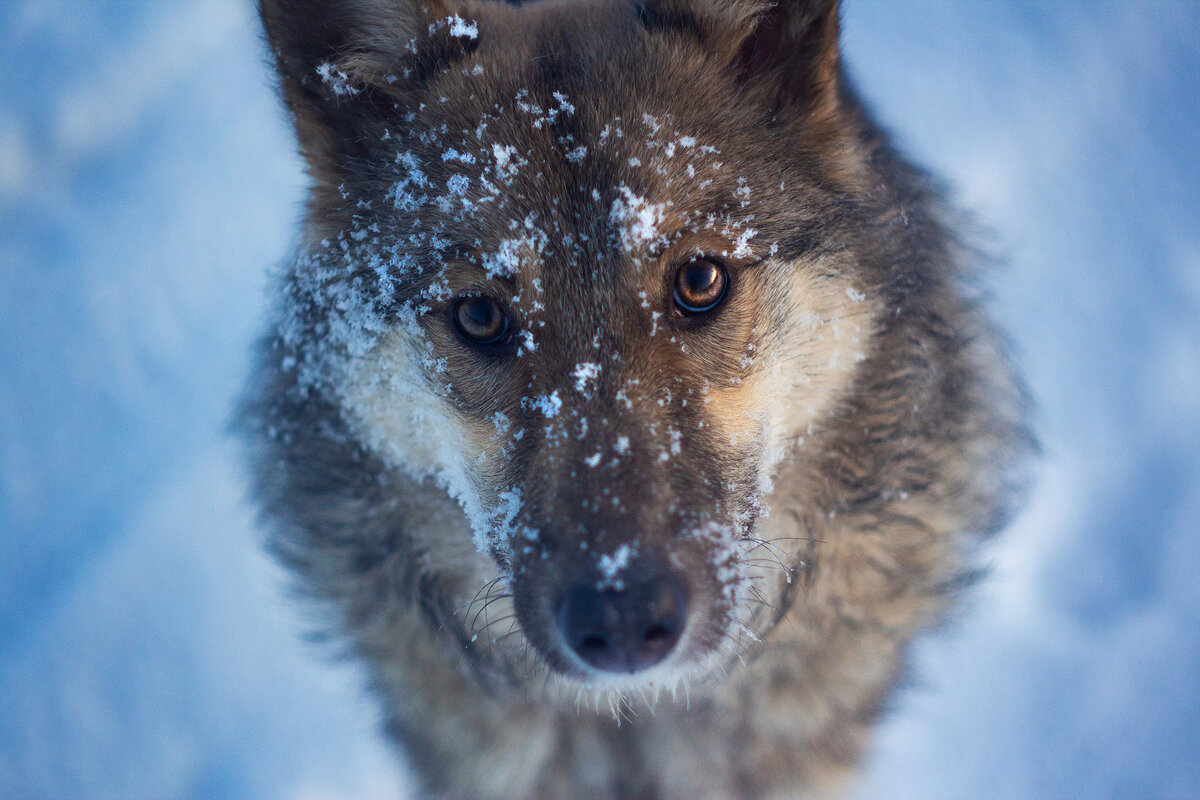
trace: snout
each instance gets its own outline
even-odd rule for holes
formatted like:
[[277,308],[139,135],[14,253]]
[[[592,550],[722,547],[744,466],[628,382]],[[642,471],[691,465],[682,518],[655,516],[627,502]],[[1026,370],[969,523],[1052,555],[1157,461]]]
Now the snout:
[[665,564],[647,558],[626,573],[619,582],[606,581],[594,571],[582,574],[564,591],[557,605],[557,626],[567,647],[586,664],[597,670],[616,673],[634,673],[648,669],[664,661],[680,642],[687,620],[687,585],[682,575]]

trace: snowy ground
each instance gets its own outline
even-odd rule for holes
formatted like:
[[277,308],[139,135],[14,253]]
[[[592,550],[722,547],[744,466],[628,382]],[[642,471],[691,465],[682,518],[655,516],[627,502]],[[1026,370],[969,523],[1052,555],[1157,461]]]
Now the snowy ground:
[[[304,184],[289,132],[272,96],[251,8],[243,2],[11,1],[0,5],[0,797],[379,797],[403,792],[404,779],[375,735],[374,706],[359,693],[357,672],[302,641],[304,611],[286,599],[284,574],[260,553],[236,449],[222,432],[262,315],[264,269],[286,251]],[[918,686],[902,694],[878,738],[862,791],[865,797],[1200,797],[1200,351],[1200,5],[1188,2],[947,3],[847,0],[847,55],[862,88],[913,154],[950,179],[964,201],[992,225],[1010,265],[993,280],[997,310],[1016,341],[1039,402],[1039,426],[1046,450],[1029,510],[990,551],[994,572],[951,626],[917,648]]]

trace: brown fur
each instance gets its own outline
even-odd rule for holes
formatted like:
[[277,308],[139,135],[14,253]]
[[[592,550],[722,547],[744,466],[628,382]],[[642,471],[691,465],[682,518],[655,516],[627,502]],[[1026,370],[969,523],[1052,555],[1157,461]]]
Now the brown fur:
[[[274,546],[333,613],[328,627],[368,663],[393,736],[407,749],[426,795],[451,798],[763,798],[809,796],[834,790],[860,757],[869,730],[902,670],[906,642],[940,616],[971,572],[974,544],[1004,524],[1029,444],[1022,393],[971,289],[970,256],[950,231],[955,218],[926,177],[898,157],[850,89],[839,62],[837,3],[694,0],[543,0],[518,7],[492,2],[262,0],[263,19],[314,184],[299,254],[281,281],[282,305],[245,416],[256,445],[258,493],[275,524]],[[553,603],[570,580],[622,549],[667,560],[687,576],[688,626],[676,653],[654,670],[614,678],[584,668],[560,642]],[[503,356],[472,350],[446,321],[454,298],[482,293],[501,298],[520,336]],[[720,313],[698,320],[671,312],[674,271],[698,252],[722,259],[732,280]]]

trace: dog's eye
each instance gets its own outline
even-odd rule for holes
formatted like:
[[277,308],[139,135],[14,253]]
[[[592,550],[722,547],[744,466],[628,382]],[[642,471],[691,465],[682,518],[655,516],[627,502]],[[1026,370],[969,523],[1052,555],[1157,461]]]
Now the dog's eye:
[[452,314],[455,325],[463,336],[473,343],[481,345],[497,345],[507,341],[510,333],[510,323],[499,303],[493,298],[482,296],[470,296],[459,298],[453,305]]
[[726,270],[722,264],[709,258],[696,258],[680,266],[677,272],[674,289],[674,301],[677,307],[682,313],[690,315],[705,313],[714,310],[725,298],[728,281]]

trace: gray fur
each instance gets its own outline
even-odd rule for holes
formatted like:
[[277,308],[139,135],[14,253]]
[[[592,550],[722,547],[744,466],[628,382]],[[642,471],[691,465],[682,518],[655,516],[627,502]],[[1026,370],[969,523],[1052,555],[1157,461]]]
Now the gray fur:
[[[1023,461],[1032,448],[1024,394],[975,291],[975,256],[955,235],[961,221],[930,179],[899,156],[848,86],[837,52],[837,3],[664,0],[503,4],[358,0],[329,7],[304,0],[262,0],[263,19],[314,182],[299,254],[280,278],[278,322],[265,339],[242,419],[254,458],[255,492],[271,525],[273,548],[329,613],[321,628],[366,662],[393,736],[417,770],[423,796],[454,798],[757,798],[812,796],[837,790],[860,757],[871,726],[902,674],[908,641],[938,620],[973,574],[976,544],[1003,526],[1020,494]],[[700,628],[656,684],[638,676],[611,686],[563,656],[544,606],[568,571],[594,567],[598,556],[629,543],[669,554],[686,567]],[[755,263],[740,267],[728,311],[703,329],[647,313],[638,293],[674,256],[638,250],[610,232],[625,197],[639,197],[674,214],[718,215],[731,241],[752,227]],[[505,361],[480,359],[455,342],[432,307],[444,264],[493,252],[516,217],[553,232],[513,277],[514,293],[541,291],[544,309],[519,318],[538,334],[537,349]],[[510,524],[538,539],[485,538],[464,512],[465,495],[448,473],[397,464],[387,431],[354,404],[361,370],[398,381],[395,396],[434,406],[446,431],[413,414],[407,436],[424,447],[452,434],[488,456],[465,468],[485,506],[508,488],[523,490]],[[514,136],[529,165],[469,216],[431,198],[407,203],[393,189],[415,180],[396,154],[415,151],[428,186],[483,185],[485,155]],[[712,171],[703,188],[653,141],[660,124],[702,140],[721,155],[690,161]],[[385,355],[394,330],[428,345],[430,358],[392,376]],[[472,163],[444,157],[489,118]],[[599,373],[588,392],[572,392],[572,368],[595,361]],[[478,25],[477,40],[431,24],[455,16]],[[544,113],[538,126],[511,105],[520,91]],[[735,540],[709,541],[692,533],[709,520]],[[563,409],[553,418],[528,401],[556,393]],[[616,145],[601,132],[619,117],[628,134]],[[629,455],[590,469],[584,459],[613,451]],[[513,428],[481,434],[498,410]],[[716,237],[719,224],[692,223],[693,234]],[[844,352],[829,331],[862,337]],[[555,91],[573,107],[549,119]]]

